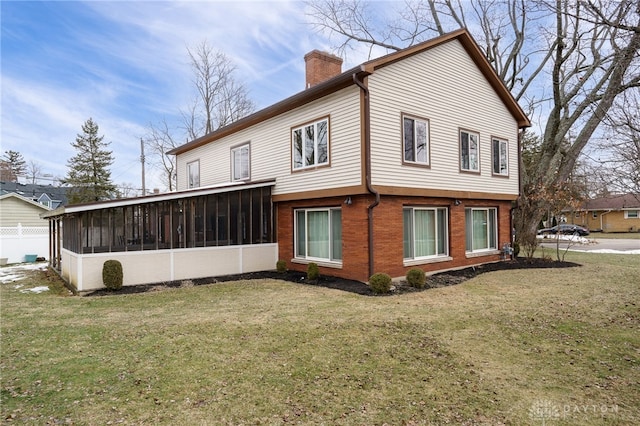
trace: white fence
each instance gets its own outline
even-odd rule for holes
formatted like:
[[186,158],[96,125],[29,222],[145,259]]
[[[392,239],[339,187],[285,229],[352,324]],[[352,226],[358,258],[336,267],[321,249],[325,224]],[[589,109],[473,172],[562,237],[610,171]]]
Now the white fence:
[[26,255],[34,255],[45,258],[49,257],[49,227],[28,227],[19,225],[15,227],[0,227],[0,259],[7,259],[7,263],[17,263],[26,261]]

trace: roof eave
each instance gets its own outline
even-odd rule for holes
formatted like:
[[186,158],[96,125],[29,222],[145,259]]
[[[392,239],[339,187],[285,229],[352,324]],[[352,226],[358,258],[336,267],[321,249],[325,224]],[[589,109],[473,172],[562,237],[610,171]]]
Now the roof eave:
[[171,150],[166,153],[169,155],[178,155],[241,130],[249,127],[288,111],[338,91],[353,84],[353,74],[368,74],[364,67],[358,66],[344,72],[322,83],[315,85],[277,103],[263,109],[215,131]]

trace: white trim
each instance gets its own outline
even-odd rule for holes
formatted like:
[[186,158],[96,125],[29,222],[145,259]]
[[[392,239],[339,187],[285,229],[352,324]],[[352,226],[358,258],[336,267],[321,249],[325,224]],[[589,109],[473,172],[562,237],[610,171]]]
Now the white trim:
[[250,184],[241,181],[203,187],[195,188],[178,192],[174,192],[151,196],[108,201],[89,204],[70,206],[64,207],[64,211],[54,211],[60,215],[67,213],[72,213],[118,207],[151,203],[192,197],[196,195],[206,195],[236,191],[242,189],[251,189],[272,186],[276,184],[275,180],[272,181]]

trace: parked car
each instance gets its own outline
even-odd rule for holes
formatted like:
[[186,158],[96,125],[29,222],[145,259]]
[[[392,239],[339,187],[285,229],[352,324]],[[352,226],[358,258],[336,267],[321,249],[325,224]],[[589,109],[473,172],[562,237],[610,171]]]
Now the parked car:
[[589,235],[589,230],[581,226],[572,224],[562,224],[549,228],[545,228],[538,230],[538,235],[552,234],[556,234],[558,233],[566,235],[575,235],[584,236]]

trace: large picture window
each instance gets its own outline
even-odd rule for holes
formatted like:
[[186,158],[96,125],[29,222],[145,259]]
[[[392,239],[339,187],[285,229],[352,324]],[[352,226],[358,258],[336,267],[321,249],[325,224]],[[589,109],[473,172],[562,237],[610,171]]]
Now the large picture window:
[[187,164],[187,170],[188,188],[195,188],[200,186],[200,180],[199,161],[195,161]]
[[295,211],[295,257],[301,259],[316,260],[330,262],[341,262],[342,258],[342,233],[341,208],[328,208],[326,209],[301,209]]
[[464,130],[460,130],[460,167],[462,171],[480,172],[479,146],[479,134]]
[[447,208],[419,208],[407,207],[403,209],[403,227],[404,259],[417,259],[444,256],[448,256],[448,231]]
[[465,213],[466,252],[474,252],[490,250],[497,250],[497,208],[466,208]]
[[328,134],[329,128],[329,120],[327,118],[292,129],[292,143],[293,169],[300,169],[328,164],[329,162],[329,138]]
[[250,177],[250,150],[249,143],[238,147],[232,148],[231,153],[232,175],[232,181],[244,180],[248,180]]
[[423,119],[419,119],[407,116],[403,116],[403,158],[404,162],[414,163],[424,165],[429,165],[429,122]]
[[508,176],[509,173],[508,168],[508,144],[506,140],[496,139],[498,138],[492,138],[492,159],[493,169],[492,171],[494,175]]

